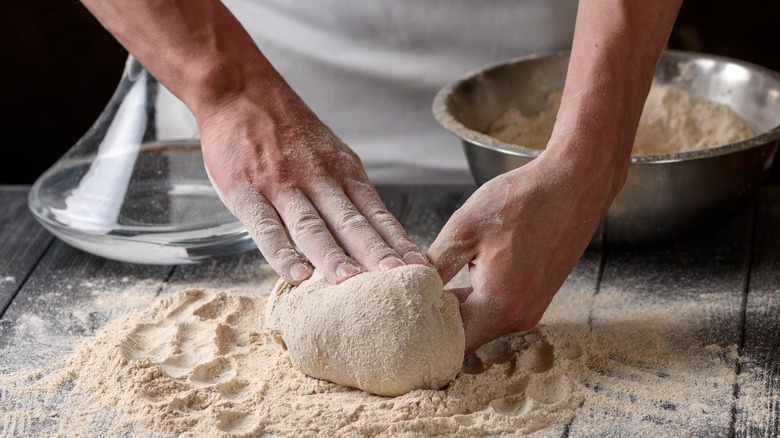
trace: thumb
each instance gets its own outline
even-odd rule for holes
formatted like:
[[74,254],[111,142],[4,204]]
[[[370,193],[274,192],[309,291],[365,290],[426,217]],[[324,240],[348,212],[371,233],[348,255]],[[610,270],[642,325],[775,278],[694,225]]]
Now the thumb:
[[444,284],[446,284],[468,263],[474,258],[476,249],[476,238],[467,236],[475,236],[476,234],[470,231],[464,226],[458,226],[457,212],[445,225],[426,253],[427,257],[439,274]]

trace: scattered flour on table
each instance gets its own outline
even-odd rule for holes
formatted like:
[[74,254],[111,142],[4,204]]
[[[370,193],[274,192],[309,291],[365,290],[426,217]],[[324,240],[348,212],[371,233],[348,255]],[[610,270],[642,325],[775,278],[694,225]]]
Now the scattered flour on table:
[[[554,346],[544,330],[505,338],[483,348],[467,369],[444,390],[416,390],[396,398],[382,397],[305,376],[295,368],[262,327],[267,297],[235,290],[187,289],[176,293],[143,310],[134,311],[111,322],[100,333],[79,343],[64,369],[33,385],[29,390],[50,389],[71,380],[74,392],[118,413],[112,423],[113,433],[129,428],[154,431],[168,435],[213,436],[255,436],[259,435],[306,436],[339,435],[384,436],[446,434],[485,435],[528,432],[553,424],[570,422],[583,399],[581,385],[566,376],[577,361],[553,358]],[[90,421],[90,413],[81,413],[65,422]]]
[[[755,135],[754,131],[728,106],[700,98],[688,92],[666,85],[654,83],[649,93],[640,121],[633,149],[633,155],[644,155],[674,153],[706,149],[740,141]],[[537,149],[544,149],[552,133],[557,113],[561,103],[562,89],[548,93],[545,108],[535,115],[524,115],[516,108],[509,108],[490,126],[488,134],[502,141]]]
[[[222,289],[215,287],[185,289],[113,319],[95,335],[81,339],[71,354],[51,366],[0,376],[0,435],[25,435],[25,431],[45,432],[49,435],[238,436],[488,436],[521,434],[538,430],[560,437],[564,424],[586,436],[588,425],[598,424],[602,433],[609,424],[636,419],[636,431],[666,424],[683,434],[700,432],[705,425],[731,415],[730,400],[738,357],[733,346],[701,345],[691,339],[683,322],[700,307],[678,306],[674,309],[631,306],[621,300],[605,301],[603,294],[595,321],[582,312],[593,307],[595,296],[589,289],[567,284],[554,300],[540,327],[529,332],[505,336],[485,346],[466,361],[459,375],[443,390],[416,390],[398,397],[383,397],[311,378],[297,371],[263,328],[263,313],[273,281],[258,288]],[[464,286],[468,281],[461,276],[450,287]],[[721,314],[716,306],[708,314]]]

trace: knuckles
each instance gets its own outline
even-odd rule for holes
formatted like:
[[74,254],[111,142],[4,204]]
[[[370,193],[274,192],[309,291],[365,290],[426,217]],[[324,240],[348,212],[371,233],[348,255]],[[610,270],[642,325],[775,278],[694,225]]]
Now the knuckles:
[[294,219],[290,231],[296,236],[303,239],[308,238],[312,238],[310,237],[328,231],[324,222],[316,213],[310,212],[299,213]]
[[261,218],[252,220],[245,222],[246,227],[252,236],[257,240],[265,242],[281,239],[286,239],[284,229],[276,218],[266,216]]
[[395,217],[386,210],[377,208],[378,209],[372,209],[366,215],[369,221],[373,223],[378,227],[380,227],[391,230],[400,227]]
[[365,230],[370,227],[370,224],[366,218],[362,215],[356,212],[343,218],[342,222],[338,224],[338,230],[342,233],[348,234],[349,233],[359,232]]

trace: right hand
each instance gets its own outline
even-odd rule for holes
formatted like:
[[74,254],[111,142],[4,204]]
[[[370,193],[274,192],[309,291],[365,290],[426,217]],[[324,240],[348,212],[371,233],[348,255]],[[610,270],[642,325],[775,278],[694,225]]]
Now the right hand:
[[217,107],[198,119],[206,168],[214,186],[225,204],[245,226],[269,264],[288,282],[296,285],[311,276],[314,266],[322,271],[326,279],[335,285],[365,270],[386,270],[406,264],[428,264],[427,260],[418,247],[411,242],[402,227],[386,208],[369,180],[357,155],[325,126],[287,85],[271,88],[265,88],[254,92],[250,89],[220,101]]

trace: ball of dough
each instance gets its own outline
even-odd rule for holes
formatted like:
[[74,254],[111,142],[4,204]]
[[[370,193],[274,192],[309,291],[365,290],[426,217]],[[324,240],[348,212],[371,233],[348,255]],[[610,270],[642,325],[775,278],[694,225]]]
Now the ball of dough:
[[318,273],[295,288],[281,279],[275,287],[266,307],[265,322],[275,341],[287,351],[293,365],[309,376],[387,396],[401,395],[415,389],[440,389],[456,376],[462,366],[465,344],[464,332],[457,299],[451,293],[443,291],[442,281],[434,269],[420,265],[407,265],[387,271],[362,273],[338,285],[331,285]]

